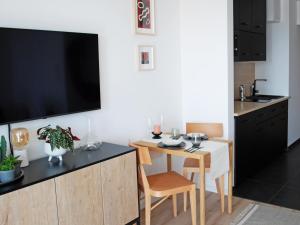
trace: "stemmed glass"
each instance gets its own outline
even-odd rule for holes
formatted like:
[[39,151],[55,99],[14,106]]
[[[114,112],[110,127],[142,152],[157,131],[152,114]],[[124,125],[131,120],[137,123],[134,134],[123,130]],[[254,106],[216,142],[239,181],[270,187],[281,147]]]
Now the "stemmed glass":
[[198,147],[199,148],[201,144],[201,138],[200,134],[192,134],[191,142],[193,146],[194,147]]
[[180,138],[180,130],[175,128],[172,128],[171,133],[171,138],[176,140]]

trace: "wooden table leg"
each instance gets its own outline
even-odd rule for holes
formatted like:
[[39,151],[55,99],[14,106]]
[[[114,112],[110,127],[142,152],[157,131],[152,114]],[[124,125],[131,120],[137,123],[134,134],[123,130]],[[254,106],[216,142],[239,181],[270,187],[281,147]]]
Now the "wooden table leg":
[[[171,154],[167,154],[167,172],[171,172],[172,170],[172,155]],[[169,200],[170,199],[173,197],[169,196]]]
[[233,180],[233,145],[231,142],[229,145],[229,161],[230,165],[229,165],[228,182],[228,213],[231,214],[232,212],[232,196]]
[[168,154],[167,155],[167,170],[168,172],[172,171],[172,155]]
[[205,215],[205,181],[205,167],[204,156],[201,156],[200,161],[200,165],[199,169],[200,169],[199,173],[200,189],[200,225],[205,225],[206,220]]

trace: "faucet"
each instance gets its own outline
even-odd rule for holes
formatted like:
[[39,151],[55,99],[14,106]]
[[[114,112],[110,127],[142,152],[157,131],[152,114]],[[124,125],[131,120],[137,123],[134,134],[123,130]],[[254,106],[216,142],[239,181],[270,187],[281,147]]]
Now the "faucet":
[[251,87],[252,92],[252,96],[253,96],[257,95],[255,94],[259,92],[260,91],[256,90],[256,85],[257,81],[262,81],[266,82],[268,80],[266,79],[255,79],[254,82]]
[[240,85],[239,89],[240,93],[240,101],[242,101],[242,102],[246,100],[245,91],[245,86],[244,85]]

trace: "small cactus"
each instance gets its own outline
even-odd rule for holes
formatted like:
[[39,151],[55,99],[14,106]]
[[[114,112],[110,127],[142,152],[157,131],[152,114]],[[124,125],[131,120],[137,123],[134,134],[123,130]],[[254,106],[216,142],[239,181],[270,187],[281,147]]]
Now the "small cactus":
[[7,152],[7,144],[6,140],[4,136],[1,136],[0,149],[0,163],[5,159]]

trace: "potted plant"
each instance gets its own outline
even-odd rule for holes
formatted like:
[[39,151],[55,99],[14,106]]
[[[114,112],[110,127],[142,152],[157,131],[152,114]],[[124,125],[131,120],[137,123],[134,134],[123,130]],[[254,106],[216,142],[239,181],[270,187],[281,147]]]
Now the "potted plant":
[[48,126],[40,128],[37,132],[38,138],[40,140],[44,140],[45,142],[45,153],[49,156],[48,161],[51,161],[53,157],[57,157],[61,162],[62,160],[62,155],[63,155],[68,151],[73,151],[74,149],[74,141],[79,141],[80,139],[72,134],[71,128],[69,127],[66,129],[61,128],[60,126],[56,126],[56,128],[52,128],[49,124]]
[[9,182],[15,179],[15,178],[20,172],[20,170],[21,160],[18,160],[18,157],[14,157],[13,155],[6,156],[7,152],[7,143],[4,136],[1,136],[0,151],[0,181],[3,183]]

